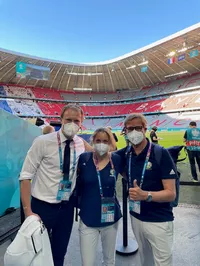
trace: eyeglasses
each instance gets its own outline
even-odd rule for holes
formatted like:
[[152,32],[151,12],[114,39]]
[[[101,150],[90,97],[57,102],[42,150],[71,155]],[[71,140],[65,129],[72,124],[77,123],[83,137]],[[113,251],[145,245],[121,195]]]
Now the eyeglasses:
[[142,131],[143,127],[144,126],[138,126],[132,127],[134,126],[130,127],[132,126],[124,128],[128,131],[133,131],[134,130],[138,131]]

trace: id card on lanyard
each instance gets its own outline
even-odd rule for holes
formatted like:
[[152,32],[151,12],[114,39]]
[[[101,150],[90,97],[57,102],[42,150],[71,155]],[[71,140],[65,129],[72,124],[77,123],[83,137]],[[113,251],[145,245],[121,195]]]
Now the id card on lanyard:
[[[142,213],[141,212],[141,201],[136,201],[129,199],[129,210],[134,212],[138,214]],[[143,184],[145,172],[147,168],[148,163],[150,156],[151,151],[152,143],[150,142],[146,157],[143,168],[141,178],[140,187],[141,189]],[[131,180],[131,165],[132,153],[129,154],[128,169],[129,185],[129,187],[132,187]]]
[[[57,200],[61,201],[65,201],[70,199],[69,198],[71,194],[72,186],[72,181],[69,179],[72,179],[75,172],[76,160],[76,152],[75,141],[74,144],[74,156],[73,160],[72,173],[70,178],[70,173],[66,175],[66,174],[63,173],[63,161],[62,154],[61,141],[59,132],[57,132],[58,147],[59,151],[60,166],[60,170],[63,177],[63,181],[62,179],[59,184],[57,196]],[[70,169],[69,170],[70,172]]]
[[97,156],[96,158],[95,155],[93,156],[96,168],[99,185],[101,200],[101,223],[105,223],[114,222],[115,216],[115,198],[116,180],[116,174],[112,160],[110,154],[109,156],[109,160],[111,165],[110,176],[113,176],[115,182],[114,191],[114,196],[112,197],[104,197],[103,195],[103,191],[101,181],[99,166]]

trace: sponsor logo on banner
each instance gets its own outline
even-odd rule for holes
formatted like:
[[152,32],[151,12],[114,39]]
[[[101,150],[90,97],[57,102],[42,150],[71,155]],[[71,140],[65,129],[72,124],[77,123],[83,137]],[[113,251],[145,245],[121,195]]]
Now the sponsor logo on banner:
[[181,61],[185,59],[185,54],[180,55],[178,57],[178,61]]
[[168,60],[168,64],[172,64],[175,63],[175,57],[170,58]]
[[198,56],[199,52],[198,50],[193,50],[189,53],[190,57],[190,58]]

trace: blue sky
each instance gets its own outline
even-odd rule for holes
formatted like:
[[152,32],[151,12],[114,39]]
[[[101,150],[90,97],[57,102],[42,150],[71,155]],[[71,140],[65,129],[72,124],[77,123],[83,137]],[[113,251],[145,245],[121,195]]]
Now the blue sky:
[[0,0],[0,48],[2,48],[47,58],[69,62],[96,62],[111,59],[137,49],[199,22],[200,18],[199,12],[200,8],[200,1],[198,0],[104,0],[16,0]]

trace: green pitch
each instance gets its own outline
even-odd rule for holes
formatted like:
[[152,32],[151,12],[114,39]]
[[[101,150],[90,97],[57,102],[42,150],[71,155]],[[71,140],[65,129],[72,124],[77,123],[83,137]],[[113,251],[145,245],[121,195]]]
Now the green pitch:
[[[176,131],[159,131],[161,132],[157,132],[158,137],[163,138],[159,142],[160,145],[166,148],[171,146],[184,145],[183,139],[184,131],[174,132]],[[119,136],[121,135],[118,133],[116,133],[119,140],[118,144],[117,142],[118,149],[123,148],[125,145],[125,141],[123,136]],[[149,136],[150,132],[147,132],[146,136],[149,138]]]
[[[183,141],[184,131],[159,131],[161,132],[157,132],[157,136],[163,139],[159,141],[159,143],[160,145],[166,148],[173,146],[185,145],[185,143]],[[123,136],[120,136],[120,133],[116,133],[117,136],[119,141],[118,141],[117,145],[118,149],[125,147],[125,141]],[[184,150],[182,150],[182,151],[179,158],[184,157]],[[149,130],[146,134],[147,138],[149,138],[150,131],[149,133]],[[187,158],[186,161],[188,160]]]

